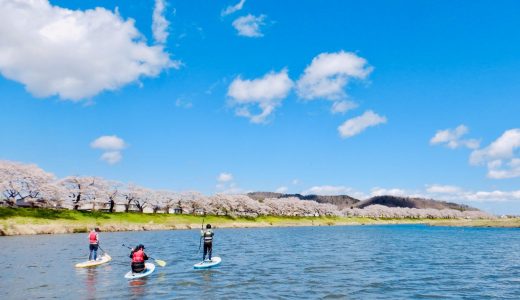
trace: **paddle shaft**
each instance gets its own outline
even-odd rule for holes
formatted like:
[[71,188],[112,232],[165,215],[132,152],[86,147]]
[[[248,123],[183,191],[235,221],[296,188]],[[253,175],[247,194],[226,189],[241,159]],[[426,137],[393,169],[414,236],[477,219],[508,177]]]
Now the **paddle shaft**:
[[[199,240],[199,247],[197,253],[197,254],[199,253],[201,248],[202,240],[203,237],[201,236]],[[202,221],[201,230],[205,229],[204,228],[204,217]]]
[[[135,250],[133,248],[128,246],[124,244],[122,244],[122,246],[127,248],[131,250]],[[149,258],[153,260],[157,261],[159,260],[147,255],[148,257]]]

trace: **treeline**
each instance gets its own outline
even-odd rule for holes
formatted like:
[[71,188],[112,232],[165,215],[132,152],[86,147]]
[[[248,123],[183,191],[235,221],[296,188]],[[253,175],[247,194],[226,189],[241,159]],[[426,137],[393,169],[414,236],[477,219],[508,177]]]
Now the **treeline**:
[[423,218],[489,218],[490,216],[482,212],[463,212],[447,209],[440,210],[430,209],[415,209],[391,208],[379,205],[368,206],[362,209],[354,208],[345,208],[341,209],[336,205],[307,200],[301,200],[295,197],[283,198],[268,198],[256,200],[246,195],[236,195],[220,194],[209,196],[196,192],[186,192],[180,193],[172,191],[151,189],[133,184],[127,184],[97,177],[83,176],[70,176],[63,178],[58,178],[33,164],[25,164],[9,161],[0,161],[0,204],[7,206],[26,206],[80,210],[104,210],[109,212],[122,211],[128,212],[132,211],[156,213],[201,214],[253,217],[271,215],[280,216],[355,216],[379,218],[404,218],[408,217]]

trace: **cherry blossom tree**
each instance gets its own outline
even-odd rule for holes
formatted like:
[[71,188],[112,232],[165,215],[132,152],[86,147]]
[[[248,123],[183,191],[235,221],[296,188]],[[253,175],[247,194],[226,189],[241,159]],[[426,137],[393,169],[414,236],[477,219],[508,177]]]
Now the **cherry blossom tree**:
[[98,181],[101,182],[101,180],[94,177],[90,177],[86,176],[85,177],[77,176],[69,176],[59,181],[58,185],[60,185],[67,191],[67,195],[70,202],[74,210],[78,210],[82,204],[95,203],[95,200],[101,196],[101,192],[100,187],[97,183]]
[[0,190],[5,200],[8,205],[16,205],[17,201],[27,202],[36,200],[41,197],[42,192],[45,186],[53,182],[55,178],[53,174],[45,172],[44,170],[33,164],[23,164],[15,162],[1,160],[0,163]]

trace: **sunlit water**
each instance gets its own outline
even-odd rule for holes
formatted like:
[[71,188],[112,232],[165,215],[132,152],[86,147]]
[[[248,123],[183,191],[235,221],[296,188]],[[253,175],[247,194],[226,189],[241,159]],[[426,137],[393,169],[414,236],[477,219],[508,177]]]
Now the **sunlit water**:
[[[520,231],[515,229],[470,228],[453,228],[403,225],[399,226],[358,226],[248,229],[216,229],[214,254],[223,258],[222,266],[209,270],[193,270],[193,264],[200,261],[198,231],[173,231],[100,233],[101,245],[114,259],[109,263],[92,269],[75,269],[74,264],[85,260],[88,254],[87,234],[9,237],[0,238],[0,252],[3,257],[3,270],[0,274],[0,299],[34,299],[38,298],[83,299],[254,299],[262,298],[275,299],[305,298],[312,299],[423,299],[437,298],[472,299],[520,298]],[[122,247],[122,243],[132,244],[144,243],[150,256],[168,261],[166,268],[157,267],[155,272],[145,279],[130,281],[123,277],[129,269],[128,250]]]

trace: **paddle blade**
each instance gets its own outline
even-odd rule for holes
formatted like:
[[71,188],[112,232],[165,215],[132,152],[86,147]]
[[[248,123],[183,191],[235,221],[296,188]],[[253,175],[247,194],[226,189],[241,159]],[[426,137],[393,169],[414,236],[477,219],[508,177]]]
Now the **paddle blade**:
[[159,266],[164,267],[166,264],[166,262],[162,260],[156,259],[155,260],[155,261]]

